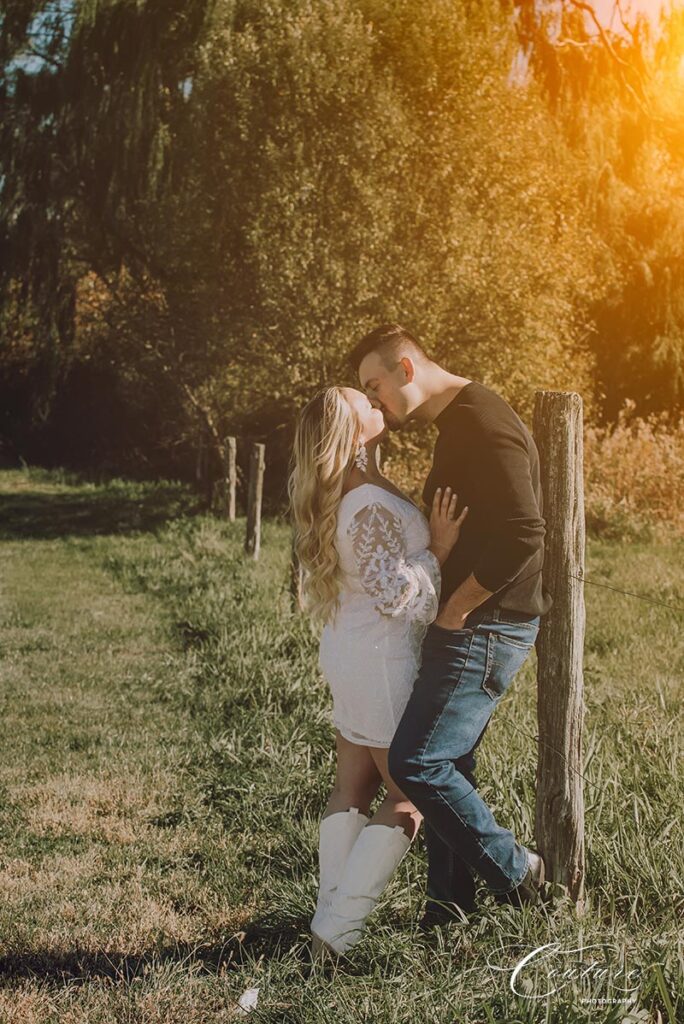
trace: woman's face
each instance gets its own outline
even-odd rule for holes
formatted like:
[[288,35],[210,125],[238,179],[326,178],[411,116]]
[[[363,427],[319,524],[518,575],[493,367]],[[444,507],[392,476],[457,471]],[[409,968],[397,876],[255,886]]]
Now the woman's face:
[[387,429],[383,415],[380,409],[374,408],[364,393],[354,388],[345,387],[341,389],[348,404],[353,408],[357,415],[361,426],[360,442],[364,443],[378,439],[385,433]]

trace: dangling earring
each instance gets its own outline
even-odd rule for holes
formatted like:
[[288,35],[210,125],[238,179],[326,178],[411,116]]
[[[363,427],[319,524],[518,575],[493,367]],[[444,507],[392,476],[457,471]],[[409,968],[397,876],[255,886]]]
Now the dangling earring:
[[366,447],[364,443],[360,443],[357,448],[355,459],[355,464],[361,471],[365,472],[368,464],[368,455]]

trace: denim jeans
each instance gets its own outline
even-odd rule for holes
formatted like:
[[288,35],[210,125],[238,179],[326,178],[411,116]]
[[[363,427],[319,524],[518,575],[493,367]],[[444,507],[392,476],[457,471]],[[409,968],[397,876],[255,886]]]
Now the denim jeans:
[[388,753],[388,768],[393,779],[424,816],[428,857],[428,899],[458,902],[459,891],[467,890],[468,873],[478,873],[493,893],[507,893],[520,883],[528,870],[527,850],[516,841],[511,831],[498,825],[491,811],[477,791],[474,778],[475,750],[482,738],[493,713],[534,646],[541,618],[498,608],[488,611],[474,610],[465,621],[464,628],[451,630],[430,623],[423,643],[421,667]]

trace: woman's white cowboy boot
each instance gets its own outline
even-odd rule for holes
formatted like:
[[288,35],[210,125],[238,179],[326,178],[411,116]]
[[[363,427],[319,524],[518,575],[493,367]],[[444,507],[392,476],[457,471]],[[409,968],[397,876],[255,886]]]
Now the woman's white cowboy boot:
[[368,821],[368,817],[362,813],[355,807],[351,807],[348,811],[336,812],[321,819],[319,826],[319,888],[316,908],[310,927],[313,932],[330,904],[331,898],[341,876],[347,858],[359,834]]
[[330,905],[317,921],[316,928],[312,930],[321,943],[336,953],[344,953],[362,938],[366,919],[374,908],[380,895],[411,845],[411,841],[401,826],[390,826],[379,824],[369,824],[361,831],[348,857]]

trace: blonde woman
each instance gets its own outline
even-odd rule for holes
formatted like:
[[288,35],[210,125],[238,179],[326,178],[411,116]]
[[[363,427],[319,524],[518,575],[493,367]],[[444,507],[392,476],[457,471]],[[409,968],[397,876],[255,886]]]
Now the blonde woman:
[[[456,494],[436,492],[429,522],[417,506],[378,471],[375,451],[386,430],[383,416],[360,390],[332,386],[319,391],[301,411],[297,425],[288,487],[297,554],[303,571],[303,608],[321,628],[319,665],[331,689],[337,753],[336,780],[319,826],[319,893],[311,925],[314,952],[323,946],[342,954],[362,937],[366,920],[419,829],[422,816],[391,779],[387,769],[387,752],[418,672],[421,644],[428,625],[438,613],[442,565],[456,542],[467,508],[455,519]],[[387,793],[369,822],[370,805],[384,782]]]

